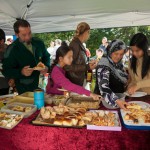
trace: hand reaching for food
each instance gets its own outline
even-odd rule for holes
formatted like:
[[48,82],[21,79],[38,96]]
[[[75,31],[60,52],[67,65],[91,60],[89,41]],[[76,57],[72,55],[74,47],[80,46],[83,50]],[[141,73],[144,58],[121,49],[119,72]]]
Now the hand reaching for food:
[[120,99],[116,100],[116,104],[122,109],[127,110],[126,106],[128,106],[128,103],[122,100],[118,100]]
[[101,96],[93,93],[90,94],[90,95],[93,99],[94,100],[100,100]]
[[131,95],[135,93],[138,89],[137,85],[134,85],[129,88],[128,89],[128,93]]

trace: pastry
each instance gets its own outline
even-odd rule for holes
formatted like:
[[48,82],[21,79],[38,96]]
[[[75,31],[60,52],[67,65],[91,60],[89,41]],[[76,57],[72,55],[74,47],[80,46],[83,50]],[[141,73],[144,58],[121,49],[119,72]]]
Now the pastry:
[[72,126],[73,125],[72,120],[68,118],[64,118],[63,123],[64,126]]
[[17,105],[19,106],[15,106],[11,109],[14,111],[17,111],[24,112],[25,108],[21,106]]
[[35,68],[34,66],[34,70],[38,70],[45,69],[45,65],[41,62],[39,62]]
[[137,104],[133,103],[128,103],[130,104],[126,106],[128,110],[129,109],[136,109],[140,110],[141,108],[141,106]]
[[30,112],[32,109],[32,107],[26,107],[25,110],[25,112]]
[[63,120],[59,118],[57,118],[55,119],[53,124],[56,125],[63,125]]

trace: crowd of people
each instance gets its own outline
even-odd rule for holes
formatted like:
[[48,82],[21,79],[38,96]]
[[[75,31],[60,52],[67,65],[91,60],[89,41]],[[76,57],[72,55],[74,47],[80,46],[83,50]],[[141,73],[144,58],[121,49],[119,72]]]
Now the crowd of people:
[[[38,88],[39,79],[39,75],[48,73],[50,74],[46,88],[46,92],[49,94],[64,94],[59,89],[63,88],[69,91],[90,96],[95,100],[98,100],[102,96],[106,103],[113,108],[119,107],[125,109],[126,102],[121,100],[117,93],[123,93],[126,91],[130,94],[132,94],[139,90],[150,94],[150,57],[148,54],[149,45],[147,37],[143,33],[138,33],[133,36],[130,41],[130,45],[128,47],[121,39],[114,39],[108,42],[106,37],[102,37],[102,43],[96,51],[95,55],[92,59],[90,51],[85,44],[90,37],[90,26],[85,21],[78,24],[73,38],[70,42],[68,41],[63,42],[59,39],[50,42],[50,46],[47,50],[42,40],[32,37],[31,27],[28,21],[19,19],[14,24],[14,29],[15,33],[18,38],[11,44],[8,46],[5,45],[5,33],[1,28],[0,33],[0,95],[7,94],[10,85],[14,87],[19,94],[29,91],[33,91]],[[86,75],[89,70],[96,70],[96,84],[94,93],[84,88],[83,85],[85,81]],[[33,69],[41,61],[45,66],[45,70],[39,71]]]

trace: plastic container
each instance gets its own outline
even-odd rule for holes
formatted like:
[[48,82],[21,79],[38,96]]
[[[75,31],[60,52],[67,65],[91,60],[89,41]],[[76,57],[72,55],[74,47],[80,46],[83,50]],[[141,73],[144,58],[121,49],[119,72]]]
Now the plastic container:
[[66,104],[67,106],[75,108],[82,107],[89,109],[98,109],[99,107],[99,105],[101,101],[99,100],[93,100],[93,98],[91,97],[74,95],[75,96],[73,96],[68,99],[67,98]]
[[32,92],[26,92],[22,94],[17,96],[14,98],[16,102],[18,102],[30,104],[34,104],[34,93]]
[[[88,123],[87,128],[89,130],[99,130],[112,131],[121,131],[121,127],[122,128],[118,113],[117,111],[108,111],[114,113],[115,114],[116,122],[114,126],[103,126],[89,125]],[[95,111],[98,112],[98,110]]]
[[[0,109],[4,112],[11,113],[12,113],[20,115],[23,115],[24,117],[25,118],[29,117],[31,115],[35,112],[36,112],[37,108],[35,105],[29,104],[27,104],[15,102],[14,103],[8,104]],[[30,107],[32,107],[31,111],[27,112],[23,112],[11,110],[12,106],[13,108],[15,106]]]
[[[0,128],[8,129],[11,130],[12,129],[20,123],[23,118],[23,116],[22,115],[18,115],[20,117],[20,120],[16,121],[11,127],[5,126],[1,126],[0,124]],[[12,113],[7,113],[8,116],[9,114],[9,118],[12,120],[13,119],[17,116],[17,115],[18,114]],[[2,116],[1,119],[5,120],[5,116],[4,119]],[[0,114],[4,112],[2,111],[1,109]],[[10,115],[12,115],[11,118],[10,117]],[[10,122],[9,121],[9,123],[10,123]]]

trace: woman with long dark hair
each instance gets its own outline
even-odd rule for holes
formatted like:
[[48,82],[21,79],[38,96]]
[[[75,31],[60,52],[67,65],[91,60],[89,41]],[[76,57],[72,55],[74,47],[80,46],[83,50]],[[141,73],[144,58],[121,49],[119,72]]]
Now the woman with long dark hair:
[[150,94],[150,56],[148,54],[148,50],[149,44],[147,38],[144,34],[140,33],[136,33],[132,38],[130,42],[130,44],[132,52],[132,57],[129,64],[129,69],[130,79],[128,87],[128,93],[130,94],[134,94],[137,90],[145,92],[149,94]]
[[58,88],[63,88],[71,92],[74,92],[79,94],[83,94],[87,96],[91,96],[94,100],[99,100],[99,97],[101,96],[92,93],[89,91],[85,89],[81,86],[75,84],[70,81],[66,78],[65,73],[64,67],[67,65],[71,65],[73,58],[73,53],[71,49],[70,49],[63,41],[62,46],[59,47],[56,52],[56,57],[53,64],[51,68],[51,76],[49,80],[48,79],[48,84],[46,88],[46,92],[49,94],[56,94],[63,95],[63,92],[59,91]]

